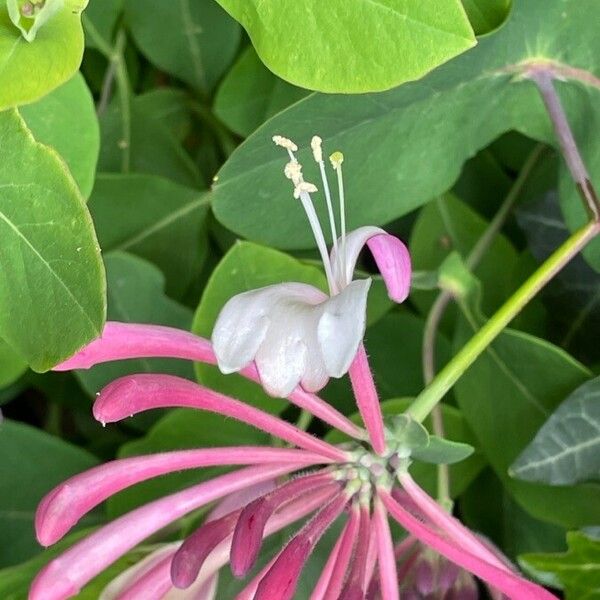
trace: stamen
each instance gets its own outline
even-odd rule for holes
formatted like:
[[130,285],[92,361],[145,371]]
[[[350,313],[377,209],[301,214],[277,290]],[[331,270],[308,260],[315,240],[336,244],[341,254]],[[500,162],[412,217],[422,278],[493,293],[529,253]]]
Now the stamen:
[[[344,156],[341,152],[337,151],[330,155],[330,161],[337,175],[340,210],[341,240],[342,240],[341,257],[341,262],[343,266],[346,262],[346,226],[345,203],[344,190],[342,172],[342,164],[344,160]],[[348,285],[348,282],[345,277],[345,269],[341,269],[343,280],[342,285]]]
[[285,176],[293,182],[294,186],[298,186],[302,179],[302,168],[300,164],[296,160],[292,160],[285,165],[284,172]]
[[308,193],[306,194],[318,192],[318,190],[315,185],[309,182],[303,181],[299,181],[296,185],[294,192],[294,198],[299,199],[302,193]]
[[295,152],[299,149],[296,144],[288,138],[278,135],[272,136],[272,141],[277,145],[284,148],[290,151]]
[[[335,251],[336,259],[339,263],[340,257],[338,248],[336,224],[332,204],[330,190],[324,164],[322,150],[322,139],[318,136],[313,136],[311,143],[311,147],[313,151],[313,156],[319,167],[325,195],[333,246]],[[342,267],[338,271],[343,272]],[[337,265],[340,267],[343,265]]]

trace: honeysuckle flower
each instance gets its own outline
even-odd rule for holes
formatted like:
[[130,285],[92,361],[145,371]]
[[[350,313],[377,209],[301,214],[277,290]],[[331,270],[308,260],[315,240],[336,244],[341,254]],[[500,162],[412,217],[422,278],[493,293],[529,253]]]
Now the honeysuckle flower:
[[[409,469],[413,459],[408,417],[393,420],[388,426],[372,423],[369,431],[384,431],[383,446],[377,451],[374,441],[323,401],[298,387],[291,395],[299,405],[348,434],[350,441],[340,444],[327,443],[274,416],[189,381],[174,376],[145,374],[122,377],[102,390],[94,403],[94,416],[103,423],[113,423],[150,409],[178,406],[214,412],[254,426],[294,446],[282,448],[244,446],[175,451],[116,460],[76,475],[54,489],[40,502],[35,521],[36,535],[44,546],[60,540],[78,520],[110,496],[137,483],[172,471],[218,465],[243,467],[145,504],[95,531],[49,562],[35,578],[30,591],[30,600],[62,600],[74,596],[90,580],[145,539],[193,511],[214,502],[224,500],[199,529],[181,542],[165,545],[113,581],[103,592],[102,600],[213,599],[220,570],[228,564],[236,577],[248,577],[256,563],[264,537],[300,521],[304,522],[277,555],[250,579],[238,600],[291,600],[305,563],[331,524],[343,520],[341,533],[314,588],[311,600],[379,598],[397,600],[403,576],[414,582],[414,574],[402,572],[388,521],[391,516],[420,544],[458,566],[461,584],[471,582],[468,571],[511,600],[556,600],[551,593],[521,577],[508,563],[426,494],[411,477]],[[59,368],[84,368],[109,360],[158,356],[216,362],[209,342],[188,333],[163,327],[109,323],[101,337]],[[359,368],[349,370],[358,404],[370,420],[382,419],[366,353],[359,353]],[[257,371],[250,365],[241,374],[257,381]],[[422,438],[417,445],[422,456]]]
[[321,145],[321,138],[314,136],[311,144],[314,158],[320,169],[333,247],[329,255],[324,235],[311,196],[318,189],[315,185],[304,180],[301,166],[296,157],[297,146],[289,139],[277,135],[272,140],[289,152],[289,161],[283,170],[294,186],[294,196],[302,204],[319,250],[329,287],[329,294],[304,283],[282,283],[243,293],[232,298],[223,308],[214,327],[212,340],[219,367],[223,373],[237,372],[254,361],[263,386],[270,395],[285,397],[299,384],[307,391],[315,392],[324,387],[330,377],[341,377],[348,371],[361,345],[366,323],[366,305],[371,279],[352,280],[358,256],[365,245],[369,247],[385,282],[390,296],[395,302],[403,302],[409,293],[411,266],[408,250],[400,240],[377,227],[362,227],[350,233],[346,233],[345,201],[342,174],[343,155],[339,152],[332,153],[330,160],[337,175],[339,198],[339,217],[341,234],[338,240],[337,228]]

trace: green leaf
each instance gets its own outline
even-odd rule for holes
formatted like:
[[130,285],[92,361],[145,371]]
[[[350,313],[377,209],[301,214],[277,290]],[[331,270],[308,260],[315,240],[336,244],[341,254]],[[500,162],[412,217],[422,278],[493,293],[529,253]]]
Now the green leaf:
[[569,485],[591,480],[600,480],[600,385],[600,376],[582,385],[570,394],[539,430],[534,439],[512,465],[510,471],[512,476],[522,480],[546,483],[553,485]]
[[589,537],[581,532],[569,532],[567,535],[568,551],[560,554],[526,554],[519,557],[519,562],[524,569],[543,583],[555,587],[559,587],[564,590],[566,600],[598,600],[600,596],[600,539]]
[[503,22],[507,15],[511,4],[511,0],[461,0],[476,35],[481,35],[489,32],[496,28]]
[[452,464],[460,462],[472,455],[475,449],[469,444],[454,441],[436,436],[430,435],[428,445],[420,448],[415,448],[410,455],[416,460],[436,464]]
[[[230,229],[248,238],[284,248],[310,247],[313,243],[300,206],[291,199],[290,184],[281,173],[286,159],[279,148],[274,148],[270,137],[280,133],[293,139],[301,148],[297,158],[303,163],[307,180],[320,181],[309,147],[310,135],[318,132],[328,153],[340,148],[345,154],[345,187],[348,198],[348,225],[383,224],[408,213],[448,190],[459,176],[462,163],[503,133],[514,129],[536,139],[556,144],[553,130],[533,82],[514,78],[524,64],[540,65],[552,61],[590,71],[590,81],[600,69],[600,38],[593,23],[600,17],[600,5],[594,0],[515,0],[508,20],[496,33],[480,39],[477,47],[434,71],[420,81],[378,95],[340,96],[313,94],[269,120],[229,157],[214,187],[214,208],[217,218]],[[600,153],[595,116],[600,90],[573,80],[560,84],[561,95],[594,180],[600,176]],[[575,227],[585,218],[577,191],[564,167],[561,171],[563,209],[574,210],[574,216],[569,218],[569,227]],[[326,217],[325,203],[317,202],[319,215]],[[311,69],[320,62],[312,61]]]
[[440,0],[433,5],[415,0],[357,0],[351,4],[341,0],[330,0],[326,3],[316,0],[305,0],[302,4],[291,0],[217,0],[246,29],[258,54],[267,67],[280,77],[300,87],[327,92],[357,93],[385,90],[402,83],[420,78],[427,72],[474,45],[475,39],[461,3],[456,0]]
[[123,8],[123,0],[90,0],[83,17],[83,22],[86,33],[85,44],[89,47],[99,49],[98,38],[103,46],[113,47],[113,35],[118,20]]
[[170,120],[162,122],[160,113],[156,113],[153,101],[144,94],[132,99],[130,105],[131,117],[124,135],[123,116],[119,103],[113,101],[100,119],[101,133],[101,143],[98,170],[106,172],[122,172],[122,155],[124,147],[128,146],[131,158],[130,171],[165,177],[183,185],[198,187],[203,183],[197,166],[170,129]]
[[252,46],[248,46],[224,78],[218,90],[214,103],[214,112],[231,130],[245,137],[249,135],[269,118],[308,94],[306,90],[294,86],[279,78],[266,68],[257,55]]
[[89,197],[93,187],[100,142],[99,129],[93,99],[82,76],[78,74],[69,81],[37,102],[21,108],[20,113],[37,141],[54,148],[67,164],[84,197]]
[[[268,443],[268,436],[260,431],[242,423],[219,415],[188,409],[178,409],[170,412],[158,421],[145,437],[125,444],[119,451],[119,458],[179,449],[228,446],[233,445],[260,445]],[[224,471],[224,468],[207,468],[183,471],[171,474],[142,483],[111,497],[108,502],[108,512],[111,519],[136,507],[210,478]]]
[[37,371],[46,370],[68,357],[101,332],[105,314],[105,280],[97,243],[89,214],[77,187],[60,158],[53,150],[36,142],[16,110],[0,113],[0,144],[3,154],[0,164],[0,262],[4,267],[0,270],[0,336]]
[[240,27],[212,0],[182,0],[175,2],[168,0],[147,0],[143,3],[136,0],[125,0],[125,18],[136,43],[146,57],[158,67],[179,78],[199,90],[206,92],[210,90],[233,60],[240,38]]
[[[231,297],[240,293],[265,286],[286,281],[294,281],[313,285],[323,290],[327,289],[326,278],[320,270],[312,266],[308,266],[289,256],[278,251],[247,242],[238,242],[228,252],[214,270],[205,288],[192,325],[193,332],[204,337],[210,338],[214,324],[222,308]],[[288,406],[286,402],[267,396],[259,386],[235,374],[223,375],[213,366],[197,364],[196,371],[199,381],[211,388],[244,400],[271,412],[279,412]]]
[[175,88],[162,87],[154,89],[136,97],[135,103],[143,113],[151,117],[154,122],[160,123],[169,130],[173,138],[182,143],[190,132],[192,125],[192,121],[190,105],[191,100],[189,95],[186,91]]
[[[561,349],[539,338],[512,330],[506,330],[462,376],[454,389],[458,403],[475,434],[483,451],[510,494],[534,517],[567,527],[577,527],[584,524],[597,522],[600,518],[600,486],[589,484],[570,487],[552,487],[513,480],[508,475],[508,468],[531,440],[537,430],[553,412],[565,396],[589,377],[589,372]],[[456,347],[462,346],[478,327],[481,320],[472,304],[460,302],[465,318],[460,321],[456,337]],[[552,496],[552,503],[546,500]]]
[[0,338],[0,388],[6,387],[15,382],[27,369],[27,364],[12,350],[10,346]]
[[[164,295],[164,276],[155,266],[139,258],[123,252],[111,252],[104,257],[107,272],[108,294],[108,319],[125,322],[148,323],[164,325],[188,330],[191,322],[191,311]],[[115,361],[94,366],[90,369],[77,371],[76,375],[86,392],[92,397],[112,380],[125,375],[148,372],[163,372],[190,378],[194,378],[190,363],[183,361],[171,361],[164,359],[140,359],[136,360]],[[156,420],[156,412],[150,412],[126,422],[144,428]]]
[[[462,258],[466,258],[488,226],[486,221],[465,204],[449,193],[430,202],[420,213],[412,232],[409,246],[414,268],[418,270],[433,270],[439,267],[447,256],[452,252],[457,252]],[[518,255],[511,243],[502,235],[497,235],[475,271],[484,286],[484,310],[490,312],[513,291],[514,286],[512,273],[517,263]],[[419,292],[411,293],[411,298],[423,313],[427,313],[436,294]]]
[[105,174],[98,176],[89,205],[96,228],[99,241],[104,251],[120,250],[133,253],[154,263],[162,270],[167,280],[166,292],[176,297],[181,297],[200,273],[207,251],[206,219],[208,211],[207,194],[174,183],[165,179],[148,175],[129,175]]
[[[581,360],[590,363],[600,360],[600,346],[597,334],[600,327],[600,274],[593,270],[581,256],[576,256],[558,273],[543,291],[541,296],[551,316],[549,338]],[[520,208],[517,213],[518,223],[525,232],[530,250],[540,263],[547,259],[568,237],[568,230],[561,215],[557,197],[555,192],[550,191],[534,202],[529,203]]]
[[37,100],[71,78],[78,69],[82,59],[84,42],[80,18],[81,11],[85,8],[86,0],[65,0],[61,2],[54,0],[49,4],[60,5],[58,11],[53,14],[37,33],[33,41],[26,41],[20,30],[11,20],[6,2],[0,6],[0,111]]
[[68,477],[93,466],[98,462],[94,456],[79,448],[27,425],[5,419],[0,425],[0,455],[3,459],[0,463],[0,527],[2,531],[3,543],[0,547],[0,564],[5,566],[17,563],[32,556],[41,550],[32,534],[33,520],[37,505],[44,495],[56,485]]
[[[476,451],[465,460],[450,466],[451,496],[455,498],[462,494],[485,466],[485,462],[480,452]],[[476,440],[461,412],[454,407],[442,404],[442,414],[446,435],[451,439],[472,447],[477,445]],[[436,496],[437,478],[437,471],[434,465],[416,461],[410,467],[410,472],[424,489],[431,495]],[[381,406],[384,417],[392,417],[400,415],[405,412],[412,402],[412,398],[402,398],[382,401]],[[342,443],[349,440],[345,435],[337,430],[331,430],[326,436],[327,440],[333,443]],[[350,418],[355,423],[361,424],[362,420],[359,413],[355,412]],[[423,422],[427,430],[431,430],[432,426],[430,417]],[[436,437],[430,435],[430,439]]]

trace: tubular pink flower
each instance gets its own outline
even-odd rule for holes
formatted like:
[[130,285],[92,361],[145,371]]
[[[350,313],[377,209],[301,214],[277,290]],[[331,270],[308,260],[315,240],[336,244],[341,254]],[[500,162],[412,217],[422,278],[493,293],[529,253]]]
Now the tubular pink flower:
[[231,534],[241,513],[241,508],[219,518],[205,523],[186,539],[174,555],[170,568],[172,583],[178,588],[185,589],[191,586],[196,579],[204,562],[209,555],[217,546],[221,542]]
[[330,462],[321,455],[294,449],[243,446],[241,447],[219,448],[179,451],[116,460],[93,468],[70,478],[55,488],[42,499],[36,512],[35,527],[38,541],[45,546],[51,545],[63,537],[84,515],[109,497],[130,486],[166,473],[186,469],[222,465],[282,464],[307,465]]
[[[339,547],[335,557],[330,576],[324,589],[322,595],[323,600],[337,600],[342,590],[344,581],[356,541],[359,530],[360,518],[360,511],[357,505],[353,505],[350,510],[350,516],[339,539]],[[318,585],[310,599],[312,600],[320,600]]]
[[386,507],[383,506],[378,495],[374,498],[373,519],[373,527],[376,535],[381,594],[383,600],[399,600],[398,581],[394,551],[391,535],[386,512]]
[[378,546],[377,537],[375,528],[371,525],[369,536],[369,541],[367,553],[367,565],[364,580],[364,587],[368,593],[369,588],[369,584],[372,580],[377,562]]
[[352,559],[352,563],[345,586],[342,592],[342,598],[349,600],[362,600],[365,594],[364,583],[368,557],[369,535],[371,527],[370,508],[366,505],[361,505],[360,510],[360,524],[357,541]]
[[408,472],[400,473],[398,478],[407,493],[431,522],[445,532],[467,551],[502,570],[512,572],[514,571],[505,562],[501,560],[470,531],[451,515],[447,512],[425,492],[417,485]]
[[307,492],[315,490],[327,485],[333,488],[340,486],[333,479],[329,472],[317,472],[319,473],[301,476],[286,483],[271,492],[249,503],[241,512],[237,520],[233,534],[231,550],[231,565],[232,573],[238,578],[246,575],[253,567],[260,551],[266,523],[275,511],[283,504],[290,501]]
[[308,524],[304,526],[284,548],[271,568],[259,584],[255,596],[255,600],[290,600],[294,595],[300,573],[318,541],[327,529],[343,511],[348,501],[346,493],[340,493],[318,512]]
[[236,597],[235,600],[254,600],[257,589],[261,581],[271,568],[277,559],[280,553],[278,553],[260,570]]
[[130,586],[121,591],[117,600],[139,600],[143,598],[145,600],[161,600],[172,588],[172,584],[170,580],[170,567],[173,556],[172,552],[156,564],[148,571],[141,576]]
[[270,479],[297,470],[299,466],[287,465],[272,465],[270,466],[248,467],[216,478],[147,504],[119,518],[98,530],[73,546],[45,566],[35,579],[31,588],[29,600],[61,600],[73,596],[92,578],[140,542],[173,521],[192,511],[219,498],[253,484]]
[[378,496],[392,516],[408,531],[423,543],[429,546],[456,564],[472,573],[503,593],[509,598],[515,600],[522,600],[526,598],[532,600],[557,600],[555,596],[544,589],[522,578],[511,572],[501,569],[470,553],[454,541],[449,541],[436,532],[428,525],[423,523],[406,510],[392,498],[388,491],[381,488],[378,491]]
[[105,387],[96,400],[93,410],[95,418],[103,423],[115,422],[143,411],[157,408],[188,407],[224,415],[249,424],[288,442],[337,461],[347,461],[346,453],[280,419],[253,407],[182,378],[168,375],[140,374],[119,378]]
[[[207,340],[188,332],[169,327],[146,324],[134,324],[108,321],[105,326],[100,338],[93,341],[69,359],[55,367],[54,371],[64,371],[90,368],[97,364],[118,360],[155,357],[184,359],[216,365],[216,359],[211,343]],[[298,386],[287,398],[299,408],[309,411],[316,417],[354,438],[362,440],[364,432],[338,411],[316,395],[305,391]],[[260,377],[255,366],[252,364],[240,371],[241,375],[260,384]]]
[[351,381],[358,408],[366,428],[369,434],[371,443],[376,452],[381,455],[385,453],[386,446],[383,419],[378,396],[366,353],[365,346],[361,343],[357,354],[350,367],[349,374]]

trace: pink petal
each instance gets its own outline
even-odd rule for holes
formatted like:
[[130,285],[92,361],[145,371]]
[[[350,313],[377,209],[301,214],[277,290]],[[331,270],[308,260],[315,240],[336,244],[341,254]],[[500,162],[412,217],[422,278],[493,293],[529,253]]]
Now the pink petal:
[[103,423],[118,421],[143,411],[156,408],[187,407],[203,410],[239,420],[307,450],[312,451],[337,461],[346,461],[348,457],[346,453],[280,419],[240,401],[221,394],[182,378],[168,375],[150,374],[140,374],[119,378],[105,387],[97,398],[93,410],[95,418]]
[[215,520],[245,506],[257,498],[271,492],[277,487],[278,483],[275,479],[254,485],[227,496],[219,502],[209,514],[206,521],[210,521]]
[[[117,360],[158,357],[186,359],[216,365],[216,359],[212,346],[208,340],[179,329],[155,325],[122,323],[109,321],[106,324],[101,337],[93,341],[68,360],[56,366],[53,370],[62,371],[77,369],[87,369],[97,364]],[[318,418],[354,438],[362,439],[363,432],[346,417],[316,395],[304,391],[301,387],[297,387],[289,396],[289,400],[301,408],[310,412]],[[260,384],[260,377],[254,365],[250,365],[239,373],[245,377]]]
[[227,448],[214,448],[171,452],[116,460],[93,468],[70,478],[55,488],[42,499],[36,512],[35,527],[38,540],[44,546],[51,545],[63,537],[78,521],[84,515],[109,497],[130,486],[163,474],[179,470],[220,465],[277,464],[301,464],[305,465],[326,462],[320,455],[292,449],[243,446]]
[[364,587],[368,592],[370,583],[373,579],[373,575],[377,564],[378,544],[375,528],[371,526],[370,530],[368,550],[367,553],[367,562],[364,580]]
[[276,554],[257,574],[243,589],[237,596],[235,600],[254,600],[257,588],[261,581],[271,568],[277,559],[280,554]]
[[[328,560],[321,577],[311,596],[311,600],[337,600],[342,590],[344,580],[353,551],[355,542],[358,534],[360,519],[360,511],[357,506],[353,505],[351,509],[349,518]],[[326,575],[329,570],[329,576]]]
[[351,381],[358,408],[370,437],[371,444],[376,452],[381,455],[385,453],[386,446],[383,419],[378,396],[365,349],[364,344],[361,343],[356,356],[350,367],[349,374]]
[[367,243],[386,285],[390,298],[396,302],[401,303],[408,297],[410,290],[412,269],[410,255],[407,248],[402,241],[394,236],[387,234],[383,234],[371,237]]
[[237,521],[233,535],[231,550],[231,566],[234,576],[243,577],[252,569],[259,554],[263,538],[265,525],[272,515],[284,503],[293,500],[305,492],[317,489],[325,485],[332,485],[339,488],[338,484],[334,483],[331,474],[327,472],[317,472],[319,473],[302,476],[287,482],[270,493],[249,503],[241,512]]
[[170,565],[171,579],[174,585],[178,588],[185,589],[191,586],[197,578],[203,564],[209,555],[217,546],[221,542],[231,534],[242,509],[238,509],[218,519],[206,522],[187,538],[176,552]]
[[447,512],[423,490],[417,484],[408,473],[399,474],[399,479],[404,489],[428,519],[457,542],[461,546],[471,553],[502,570],[511,572],[514,570],[509,568],[504,561],[498,559],[496,555],[486,546],[467,528],[455,518]]
[[73,546],[46,565],[34,580],[30,592],[29,600],[62,600],[78,593],[81,588],[96,575],[143,540],[175,520],[192,511],[219,498],[260,481],[264,481],[297,470],[300,466],[284,465],[271,465],[245,468],[213,479],[147,504],[121,517],[101,528]]
[[481,579],[504,593],[509,598],[516,600],[557,600],[557,598],[543,588],[528,581],[511,572],[501,569],[470,553],[454,541],[447,540],[407,511],[393,499],[387,490],[378,489],[378,496],[392,516],[410,533],[416,537],[423,543],[429,546],[459,566],[469,571]]
[[378,560],[380,579],[381,595],[383,600],[399,600],[398,580],[398,576],[396,568],[396,562],[393,544],[388,522],[386,510],[377,496],[374,502],[373,521],[373,525],[376,535],[378,551]]
[[311,521],[301,529],[284,548],[271,568],[261,581],[256,591],[255,600],[291,600],[295,592],[300,574],[308,558],[319,540],[326,530],[337,518],[343,511],[348,501],[348,497],[342,492],[335,497],[313,517]]
[[[358,257],[365,244],[367,244],[373,256],[386,285],[390,298],[399,303],[404,301],[409,293],[411,281],[411,260],[408,250],[401,240],[377,227],[363,226],[349,233],[346,238],[346,256],[344,261],[339,262],[334,249],[331,254],[331,261],[336,281],[348,284],[352,279]],[[340,239],[339,247],[343,246]]]

